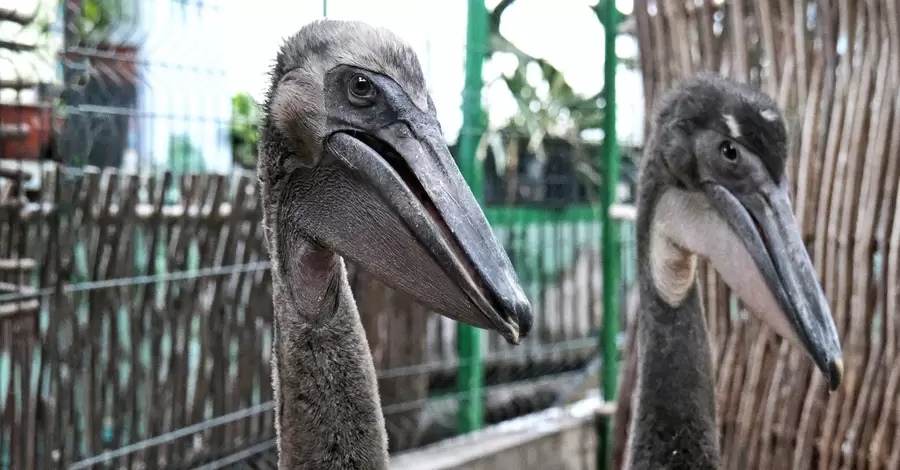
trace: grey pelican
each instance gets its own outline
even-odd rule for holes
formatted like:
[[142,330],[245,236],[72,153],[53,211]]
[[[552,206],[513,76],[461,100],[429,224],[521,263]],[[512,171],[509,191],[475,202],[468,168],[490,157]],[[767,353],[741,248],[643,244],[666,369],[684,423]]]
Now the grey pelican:
[[260,138],[258,172],[264,204],[263,222],[272,264],[275,339],[272,363],[280,469],[384,469],[388,462],[386,438],[372,359],[347,278],[344,258],[358,264],[389,286],[407,292],[428,307],[452,319],[499,332],[509,343],[517,344],[528,332],[532,323],[531,308],[509,260],[453,160],[446,145],[414,51],[391,32],[359,22],[324,20],[310,23],[283,43],[271,74]]
[[785,168],[787,133],[781,112],[771,98],[750,87],[705,72],[687,79],[668,93],[658,106],[640,169],[636,224],[640,302],[638,317],[638,384],[625,467],[635,469],[712,469],[720,467],[715,405],[714,380],[709,340],[695,276],[698,257],[706,259],[749,309],[795,345],[805,350],[825,376],[832,391],[840,384],[843,368],[839,339],[829,306],[802,241],[792,210]]

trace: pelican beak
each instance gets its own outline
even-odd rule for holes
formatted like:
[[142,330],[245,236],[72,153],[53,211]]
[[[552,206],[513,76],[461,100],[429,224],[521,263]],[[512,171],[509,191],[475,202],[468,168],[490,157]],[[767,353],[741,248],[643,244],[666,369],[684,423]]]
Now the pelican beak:
[[[450,318],[475,326],[500,332],[509,343],[518,344],[530,329],[532,322],[531,306],[523,291],[507,254],[494,235],[484,214],[453,160],[434,114],[408,108],[400,118],[367,130],[334,130],[327,139],[327,150],[335,159],[347,182],[338,189],[341,199],[358,201],[344,213],[330,206],[329,212],[345,220],[330,220],[329,224],[346,226],[348,217],[357,220],[356,230],[365,230],[365,237],[330,236],[326,244],[339,253],[360,264],[387,284],[411,294],[424,304]],[[331,229],[317,230],[320,237]]]
[[801,238],[797,222],[794,218],[785,182],[780,185],[771,183],[738,195],[718,184],[706,183],[703,189],[712,207],[727,224],[731,233],[710,235],[721,238],[720,247],[710,257],[712,263],[750,309],[773,327],[780,334],[806,350],[826,377],[831,390],[836,389],[841,382],[843,371],[842,355],[839,339],[829,306]]

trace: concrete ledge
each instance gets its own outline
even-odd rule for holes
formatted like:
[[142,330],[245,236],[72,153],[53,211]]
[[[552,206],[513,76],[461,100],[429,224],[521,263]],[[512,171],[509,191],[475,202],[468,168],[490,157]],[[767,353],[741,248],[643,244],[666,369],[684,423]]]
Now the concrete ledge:
[[520,470],[554,468],[580,468],[585,463],[594,459],[596,444],[594,421],[598,415],[611,415],[615,409],[615,403],[606,403],[597,397],[585,399],[563,408],[553,408],[511,420],[465,435],[450,439],[416,450],[399,454],[391,460],[391,469],[396,470],[504,469],[515,468]]

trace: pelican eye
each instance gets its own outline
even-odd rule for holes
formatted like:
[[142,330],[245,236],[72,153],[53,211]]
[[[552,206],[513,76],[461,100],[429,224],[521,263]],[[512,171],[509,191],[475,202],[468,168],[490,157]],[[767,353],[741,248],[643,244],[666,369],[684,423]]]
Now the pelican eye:
[[368,78],[361,74],[355,74],[349,79],[348,86],[349,98],[354,105],[360,106],[364,106],[372,103],[377,94],[376,88]]
[[723,141],[719,147],[719,151],[723,158],[727,161],[733,163],[737,161],[739,157],[739,153],[737,149],[728,141]]

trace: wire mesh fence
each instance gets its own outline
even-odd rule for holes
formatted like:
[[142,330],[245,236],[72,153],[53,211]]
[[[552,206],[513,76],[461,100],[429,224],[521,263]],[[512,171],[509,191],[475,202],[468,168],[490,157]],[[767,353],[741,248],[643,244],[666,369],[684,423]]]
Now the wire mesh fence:
[[[42,457],[42,464],[77,461],[84,456],[101,456],[122,447],[131,450],[113,463],[128,466],[134,459],[166,465],[193,459],[205,451],[238,448],[250,440],[273,437],[269,361],[271,342],[271,291],[253,175],[242,171],[230,176],[186,174],[178,181],[169,173],[143,174],[74,169],[51,165],[43,173],[42,202],[23,202],[3,224],[3,243],[20,248],[13,259],[21,270],[34,269],[37,281],[20,291],[0,295],[10,368],[5,410],[13,412],[5,448],[14,453],[24,451],[23,441],[34,435],[49,454],[20,456],[12,464]],[[534,295],[537,321],[532,339],[515,348],[485,336],[486,423],[492,423],[574,399],[596,376],[596,357],[599,267],[597,248],[571,249],[576,232],[590,233],[592,222],[561,224],[534,222],[503,226],[509,233],[545,231],[544,250],[523,251],[515,237],[501,237],[518,266],[530,261],[517,253],[544,252],[533,265],[550,265],[549,256],[569,256],[567,266],[537,280],[522,279]],[[402,450],[453,435],[456,424],[456,373],[462,362],[456,358],[454,323],[433,314],[355,269],[350,277],[378,371],[379,387],[393,449]],[[228,424],[215,420],[249,409],[255,412]],[[165,199],[177,182],[181,204],[165,204]]]
[[[259,89],[265,85],[265,63],[250,80],[242,64],[274,57],[278,39],[321,14],[320,4],[290,7],[272,2],[251,13],[228,1],[46,0],[29,9],[0,7],[0,89],[0,172],[0,468],[219,468],[244,465],[273,466],[275,428],[269,363],[272,338],[271,284],[255,172]],[[499,35],[500,16],[513,2],[499,2],[489,18],[492,48],[483,52],[490,65],[514,58],[513,72],[495,71],[485,90],[486,130],[462,128],[460,112],[466,8],[408,6],[417,21],[373,17],[376,7],[331,1],[329,15],[383,23],[401,33],[418,52],[449,141],[476,132],[479,184],[472,184],[535,309],[533,334],[515,348],[494,334],[481,333],[485,424],[495,423],[581,398],[599,383],[598,332],[603,328],[599,174],[601,101],[597,93],[551,92],[542,83],[560,83],[563,73]],[[469,362],[457,353],[457,325],[350,265],[350,278],[375,364],[391,452],[411,449],[457,434],[461,398],[457,375]],[[237,44],[230,28],[289,8],[297,17],[280,20],[266,51]],[[623,299],[634,283],[632,226],[622,223]],[[500,83],[518,100],[504,118],[491,89]],[[624,165],[620,190],[624,203],[634,194],[634,165]],[[638,141],[622,150],[628,157],[640,152]],[[537,80],[525,76],[537,65],[542,74]],[[460,159],[457,143],[450,150]]]

